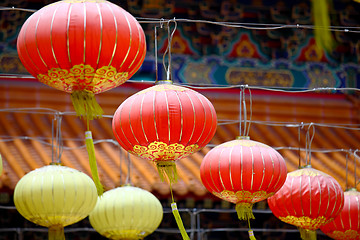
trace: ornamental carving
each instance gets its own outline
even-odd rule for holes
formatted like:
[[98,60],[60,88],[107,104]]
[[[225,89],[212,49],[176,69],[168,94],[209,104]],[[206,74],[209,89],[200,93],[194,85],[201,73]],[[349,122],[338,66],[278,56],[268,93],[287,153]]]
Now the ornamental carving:
[[199,145],[195,144],[187,146],[177,143],[171,144],[169,145],[163,142],[158,142],[157,141],[150,143],[148,146],[134,145],[132,153],[142,158],[147,159],[153,161],[171,161],[180,159],[185,157],[199,150],[200,150]]
[[38,80],[43,83],[50,86],[63,91],[70,93],[74,91],[81,90],[86,90],[95,94],[109,90],[124,83],[128,78],[128,72],[118,72],[114,67],[110,66],[104,66],[95,70],[92,66],[83,64],[79,64],[74,66],[69,70],[57,68],[53,68],[49,70],[46,74],[41,74],[37,75]]

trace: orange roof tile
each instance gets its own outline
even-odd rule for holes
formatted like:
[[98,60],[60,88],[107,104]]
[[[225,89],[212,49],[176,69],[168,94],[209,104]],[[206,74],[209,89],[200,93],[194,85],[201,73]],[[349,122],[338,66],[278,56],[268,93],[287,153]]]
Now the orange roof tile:
[[[61,115],[61,129],[63,144],[61,160],[64,165],[78,169],[90,175],[90,171],[84,139],[86,127],[85,121],[74,116],[71,104],[70,95],[48,87],[35,81],[4,81],[0,82],[0,150],[4,163],[4,172],[0,179],[0,186],[7,186],[13,189],[20,178],[30,170],[49,164],[52,158],[51,144],[52,134],[52,124],[58,123]],[[298,152],[298,147],[305,148],[305,135],[308,126],[300,127],[296,124],[302,123],[331,124],[360,124],[359,97],[348,97],[342,94],[309,94],[279,93],[252,90],[252,122],[249,136],[254,140],[259,141],[276,148],[283,147],[293,147],[293,149],[278,149],[287,162],[288,172],[298,168],[299,156],[304,164],[305,151]],[[151,162],[132,156],[129,168],[127,154],[117,145],[111,129],[111,117],[122,101],[132,94],[151,85],[143,83],[125,83],[124,85],[97,96],[98,101],[104,110],[106,117],[91,121],[90,126],[95,143],[95,148],[101,182],[109,189],[125,183],[130,168],[130,181],[137,186],[153,192],[160,198],[168,197],[170,189],[167,183],[161,182],[155,167]],[[234,139],[239,133],[239,126],[237,122],[239,118],[239,90],[200,90],[213,104],[217,112],[219,123],[217,131],[209,146],[187,158],[176,162],[180,179],[173,187],[174,192],[178,198],[187,197],[202,198],[210,196],[200,181],[199,169],[202,159],[212,146]],[[312,150],[360,149],[360,131],[341,128],[328,127],[317,125]],[[313,152],[311,160],[313,167],[332,175],[345,189],[346,181],[346,153],[340,152]],[[348,165],[349,169],[348,181],[351,186],[354,182],[354,167],[353,158],[350,154]],[[282,123],[293,123],[286,127]],[[356,165],[360,170],[360,162]],[[61,114],[55,118],[57,112]]]

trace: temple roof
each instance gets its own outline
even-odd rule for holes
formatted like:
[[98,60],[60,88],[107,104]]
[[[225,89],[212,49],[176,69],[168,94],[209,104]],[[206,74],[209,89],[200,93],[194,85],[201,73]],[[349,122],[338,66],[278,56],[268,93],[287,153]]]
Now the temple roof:
[[[333,176],[345,190],[347,183],[349,188],[354,185],[354,155],[345,153],[360,148],[360,130],[351,128],[355,124],[360,124],[359,99],[356,95],[336,93],[298,93],[251,90],[252,117],[249,136],[253,140],[261,142],[277,149],[286,161],[288,172],[298,168],[300,162],[304,166],[306,153],[305,148],[307,144],[306,133],[310,124],[314,126],[315,134],[312,142],[311,165],[315,168]],[[0,188],[14,189],[17,182],[23,175],[34,169],[47,165],[53,161],[56,151],[52,151],[52,139],[56,139],[56,126],[61,126],[62,150],[61,163],[91,175],[85,144],[86,121],[75,116],[69,94],[53,89],[35,81],[31,77],[12,80],[6,77],[0,80],[0,153],[3,158],[4,171],[0,179]],[[121,86],[96,96],[105,113],[104,117],[90,122],[90,129],[93,135],[100,178],[107,190],[126,183],[131,183],[152,192],[163,200],[169,196],[169,185],[160,180],[155,166],[152,162],[129,155],[118,145],[113,135],[111,124],[113,114],[122,101],[134,93],[151,85],[150,83],[128,82]],[[189,157],[176,161],[179,177],[179,181],[173,185],[174,194],[179,198],[191,197],[197,199],[203,199],[211,196],[201,183],[199,169],[203,157],[212,147],[234,139],[239,135],[239,89],[195,89],[207,97],[214,105],[218,119],[218,127],[215,135],[207,147]],[[245,90],[248,113],[248,121],[250,116],[250,94]],[[132,163],[128,166],[128,155]],[[360,170],[360,160],[357,165]]]

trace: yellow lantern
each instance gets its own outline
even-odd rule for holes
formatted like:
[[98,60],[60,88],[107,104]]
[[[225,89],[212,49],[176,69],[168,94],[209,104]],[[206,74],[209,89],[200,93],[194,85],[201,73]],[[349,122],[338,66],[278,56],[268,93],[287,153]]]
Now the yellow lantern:
[[123,239],[130,240],[137,240],[142,239],[157,229],[161,222],[163,217],[163,209],[159,200],[151,193],[143,189],[131,186],[124,186],[105,192],[99,199],[96,206],[89,216],[90,222],[94,229],[99,233],[107,238],[119,240]]
[[51,165],[42,167],[30,172],[20,179],[15,188],[14,193],[14,200],[16,208],[21,215],[28,220],[36,224],[49,228],[49,240],[60,240],[65,239],[64,231],[64,227],[84,219],[95,207],[97,200],[97,190],[95,185],[89,176],[77,170],[68,167],[57,165]]

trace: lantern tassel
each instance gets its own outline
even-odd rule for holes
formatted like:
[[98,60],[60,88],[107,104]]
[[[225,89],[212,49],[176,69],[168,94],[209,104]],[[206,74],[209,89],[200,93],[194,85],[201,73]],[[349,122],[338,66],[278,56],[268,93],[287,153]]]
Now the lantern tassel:
[[156,165],[161,180],[164,181],[165,181],[166,177],[168,178],[170,184],[173,183],[177,182],[178,177],[177,172],[176,165],[174,161],[158,161]]
[[315,230],[311,230],[300,228],[298,228],[300,232],[301,238],[303,240],[316,240],[317,238],[316,232]]
[[249,239],[252,240],[256,240],[256,238],[255,238],[253,230],[250,229],[248,232],[249,234]]
[[172,189],[172,182],[169,183],[171,196],[172,202],[171,204],[172,212],[176,221],[178,227],[182,236],[183,240],[190,240],[190,239],[183,224],[179,211],[178,212],[176,201],[175,203]]
[[255,219],[254,214],[253,216],[252,207],[253,205],[254,204],[250,203],[241,202],[236,204],[236,210],[239,220],[242,220]]
[[250,223],[250,219],[248,219],[249,231],[248,230],[249,238],[251,240],[256,240],[256,238],[255,238],[253,230],[251,228]]
[[315,36],[316,44],[320,47],[324,48],[326,51],[330,51],[333,47],[334,44],[333,41],[331,33],[329,29],[330,23],[330,19],[328,9],[328,4],[331,0],[312,0],[313,15],[314,19],[315,31]]
[[51,240],[65,240],[64,229],[61,225],[57,226],[53,226],[49,227],[48,234],[48,239]]
[[89,120],[93,120],[95,118],[101,118],[104,112],[100,106],[97,102],[95,98],[95,94],[91,92],[87,91],[74,91],[71,95],[71,99],[75,110],[77,115],[78,116],[82,116],[87,119]]
[[175,202],[172,202],[171,204],[172,212],[173,214],[179,229],[182,236],[183,240],[190,240],[190,239],[186,231],[182,221],[181,217],[177,208],[177,206]]
[[98,194],[100,197],[103,193],[104,189],[100,181],[98,173],[96,159],[95,154],[95,150],[91,131],[86,131],[85,133],[85,137],[86,147],[88,154],[89,158],[89,162],[93,180],[97,189]]

